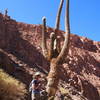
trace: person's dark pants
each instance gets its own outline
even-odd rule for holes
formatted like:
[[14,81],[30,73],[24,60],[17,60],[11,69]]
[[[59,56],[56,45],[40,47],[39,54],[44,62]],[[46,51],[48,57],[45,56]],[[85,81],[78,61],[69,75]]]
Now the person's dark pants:
[[41,100],[40,95],[40,93],[38,91],[37,93],[33,92],[31,95],[31,97],[32,99],[30,100]]

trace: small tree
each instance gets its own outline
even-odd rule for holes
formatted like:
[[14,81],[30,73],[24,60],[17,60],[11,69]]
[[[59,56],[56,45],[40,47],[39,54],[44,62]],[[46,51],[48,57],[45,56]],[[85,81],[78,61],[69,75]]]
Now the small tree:
[[63,35],[65,36],[64,44],[61,50],[60,49],[60,40],[58,40],[57,35],[59,29],[60,23],[60,17],[61,13],[64,0],[61,0],[60,5],[58,10],[57,19],[56,17],[55,31],[50,34],[50,48],[51,49],[47,50],[46,41],[46,36],[45,38],[46,30],[46,18],[43,18],[43,24],[42,39],[42,49],[44,57],[50,62],[50,70],[48,74],[47,81],[47,85],[46,90],[49,96],[49,97],[54,96],[55,96],[56,91],[57,91],[59,80],[59,71],[60,65],[61,65],[63,60],[65,59],[65,55],[67,55],[69,47],[70,31],[69,15],[69,0],[66,0],[66,8],[65,23],[65,32],[67,32]]

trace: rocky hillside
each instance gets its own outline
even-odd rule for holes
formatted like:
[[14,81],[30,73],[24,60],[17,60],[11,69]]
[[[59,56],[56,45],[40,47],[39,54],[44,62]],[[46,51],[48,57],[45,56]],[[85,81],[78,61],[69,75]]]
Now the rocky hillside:
[[[1,14],[0,15],[0,67],[2,68],[8,73],[16,78],[20,80],[27,85],[28,85],[31,79],[32,74],[34,74],[34,72],[39,71],[45,74],[48,73],[49,69],[49,64],[43,56],[41,52],[41,39],[42,25],[37,25],[21,23],[17,22],[14,20],[9,17],[11,16],[5,16]],[[61,67],[61,69],[60,78],[63,84],[59,84],[65,86],[63,87],[68,89],[67,85],[69,85],[74,88],[80,93],[85,96],[88,100],[100,100],[100,42],[93,41],[84,37],[80,37],[76,35],[72,34],[71,33],[70,43],[70,47],[68,56]],[[46,36],[48,41],[48,48],[49,46],[49,36],[53,29],[48,27]],[[59,33],[58,33],[62,42],[60,43],[63,44],[63,37],[64,33],[63,31],[59,31]],[[83,100],[81,99],[77,99],[73,98],[75,99],[68,99],[71,100]]]

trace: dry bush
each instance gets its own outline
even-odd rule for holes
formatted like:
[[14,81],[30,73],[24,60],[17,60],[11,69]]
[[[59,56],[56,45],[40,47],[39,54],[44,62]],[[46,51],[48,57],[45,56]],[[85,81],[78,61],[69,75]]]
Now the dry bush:
[[25,85],[19,81],[10,76],[2,70],[0,68],[0,100],[24,100],[25,96],[27,92],[25,88]]

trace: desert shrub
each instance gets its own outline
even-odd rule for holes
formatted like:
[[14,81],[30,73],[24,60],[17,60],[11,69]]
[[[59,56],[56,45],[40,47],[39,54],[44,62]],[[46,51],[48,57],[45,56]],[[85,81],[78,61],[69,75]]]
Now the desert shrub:
[[25,88],[25,85],[19,81],[14,78],[10,76],[2,70],[0,68],[0,100],[24,100],[25,96],[27,92]]

